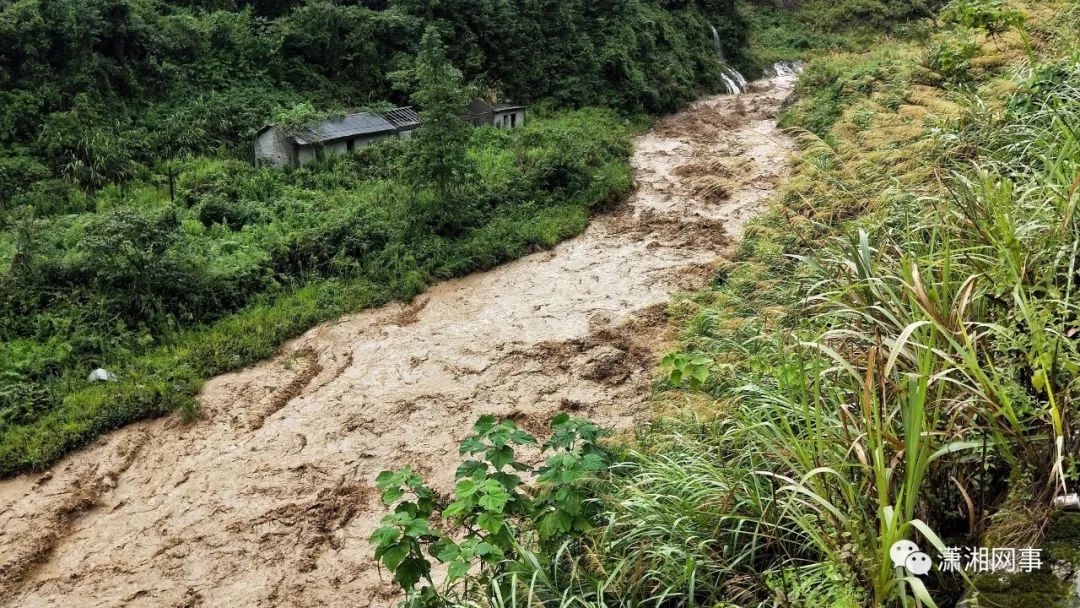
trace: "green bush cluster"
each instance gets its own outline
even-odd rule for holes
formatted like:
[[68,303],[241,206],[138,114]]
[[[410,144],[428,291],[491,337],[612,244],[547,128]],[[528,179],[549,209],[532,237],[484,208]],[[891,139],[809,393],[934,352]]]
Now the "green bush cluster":
[[[533,534],[547,550],[557,550],[566,541],[596,526],[600,513],[594,500],[597,475],[607,467],[611,455],[598,442],[602,434],[596,424],[561,413],[550,420],[551,438],[542,445],[541,452],[548,456],[541,466],[531,466],[518,460],[516,450],[539,444],[534,436],[518,428],[514,422],[484,415],[474,424],[474,434],[461,442],[460,454],[468,458],[456,470],[453,500],[443,500],[410,468],[381,472],[376,479],[384,503],[394,511],[381,519],[381,526],[370,537],[377,558],[392,574],[406,595],[401,608],[441,608],[470,600],[469,586],[457,584],[470,575],[479,583],[481,593],[505,597],[518,593],[513,571],[514,559],[528,554],[516,539]],[[446,566],[446,581],[434,580],[429,557]]]
[[953,84],[963,84],[969,82],[973,79],[971,60],[978,56],[981,52],[981,46],[969,32],[960,31],[936,37],[924,52],[924,65],[937,74],[946,82]]
[[778,61],[805,59],[831,51],[865,51],[871,49],[880,42],[883,35],[911,38],[927,34],[928,19],[946,0],[804,0],[775,3],[768,0],[743,0],[738,7],[748,25],[749,51],[750,63],[756,67],[764,67]]
[[980,29],[993,36],[1023,24],[1025,20],[1023,12],[1012,6],[1005,0],[953,0],[941,11],[941,18],[944,22],[956,24],[968,28]]

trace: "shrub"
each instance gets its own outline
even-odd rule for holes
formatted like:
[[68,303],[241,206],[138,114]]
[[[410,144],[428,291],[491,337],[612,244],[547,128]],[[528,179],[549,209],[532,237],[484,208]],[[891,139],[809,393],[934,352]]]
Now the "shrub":
[[9,206],[14,209],[21,207],[27,208],[34,217],[44,217],[73,213],[82,213],[93,209],[93,198],[66,180],[49,178],[31,183],[28,187],[12,196]]
[[[369,539],[375,547],[375,558],[390,571],[407,596],[402,606],[441,608],[468,591],[458,583],[478,568],[481,588],[503,585],[502,576],[520,550],[516,538],[535,532],[543,546],[556,547],[569,535],[580,534],[597,526],[599,513],[590,489],[597,474],[606,468],[610,456],[597,442],[601,435],[599,428],[587,421],[560,414],[551,420],[552,435],[541,450],[552,453],[542,466],[531,467],[517,460],[516,449],[538,443],[534,436],[517,428],[514,422],[484,415],[475,423],[473,435],[461,442],[460,455],[470,458],[457,467],[453,500],[445,505],[411,468],[381,472],[376,479],[384,503],[393,509]],[[447,567],[446,585],[436,585],[431,579],[431,556]],[[522,474],[535,479],[535,487],[525,487]]]
[[1011,28],[1021,26],[1025,20],[1024,13],[1012,7],[1004,0],[953,0],[940,12],[940,18],[947,23],[958,24],[970,28],[981,29],[993,36],[1004,32]]
[[33,182],[42,181],[51,175],[48,168],[35,160],[24,156],[0,157],[0,214],[7,209],[11,200],[28,190]]
[[198,209],[199,220],[205,227],[210,227],[215,224],[221,224],[234,231],[242,229],[246,225],[256,223],[259,219],[258,209],[246,202],[232,202],[215,199],[204,200]]
[[253,170],[250,164],[234,160],[217,160],[201,159],[187,164],[176,178],[176,194],[179,203],[192,207],[204,201],[209,201],[213,204],[236,203],[241,199],[244,186],[248,183]]
[[935,42],[928,47],[924,54],[924,65],[938,74],[948,82],[960,84],[971,81],[973,77],[971,70],[971,60],[979,55],[981,51],[981,45],[972,37],[959,32],[954,32],[945,37],[938,37]]

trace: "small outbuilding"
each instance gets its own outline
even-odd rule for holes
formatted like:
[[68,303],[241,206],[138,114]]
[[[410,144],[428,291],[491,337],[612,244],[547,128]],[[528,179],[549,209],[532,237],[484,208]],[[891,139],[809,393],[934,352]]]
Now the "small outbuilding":
[[268,164],[279,167],[298,167],[325,156],[342,154],[384,139],[396,137],[406,140],[421,123],[419,115],[409,106],[382,112],[362,112],[315,122],[296,133],[290,133],[278,126],[270,125],[259,131],[254,142],[256,164]]
[[525,105],[504,103],[492,105],[493,119],[491,124],[499,128],[515,128],[524,126],[526,107]]
[[493,126],[499,128],[516,128],[525,125],[525,115],[527,106],[520,104],[503,103],[499,104],[490,104],[484,100],[475,99],[467,107],[462,119],[476,126]]

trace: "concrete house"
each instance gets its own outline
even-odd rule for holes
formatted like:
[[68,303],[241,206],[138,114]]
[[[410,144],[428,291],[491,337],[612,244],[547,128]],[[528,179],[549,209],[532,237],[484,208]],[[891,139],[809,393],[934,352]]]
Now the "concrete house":
[[380,140],[395,137],[407,139],[420,124],[420,117],[412,108],[404,107],[384,112],[362,112],[316,122],[296,134],[287,133],[278,126],[267,126],[257,133],[254,144],[256,164],[267,164],[279,167],[298,167],[325,156],[347,153]]
[[[325,156],[347,153],[380,140],[393,137],[407,139],[421,123],[421,117],[410,107],[403,107],[384,112],[363,112],[315,122],[298,133],[288,133],[280,127],[269,125],[258,132],[254,142],[255,164],[282,167],[298,167]],[[481,100],[474,100],[468,106],[462,118],[475,126],[493,126],[499,128],[515,128],[524,126],[526,106],[517,104],[490,104]]]
[[525,122],[526,105],[503,103],[492,106],[493,112],[493,126],[500,128],[515,128],[524,126]]
[[486,125],[501,128],[515,128],[524,126],[527,105],[503,103],[499,104],[490,104],[482,100],[477,99],[470,102],[463,117],[466,121],[476,126]]

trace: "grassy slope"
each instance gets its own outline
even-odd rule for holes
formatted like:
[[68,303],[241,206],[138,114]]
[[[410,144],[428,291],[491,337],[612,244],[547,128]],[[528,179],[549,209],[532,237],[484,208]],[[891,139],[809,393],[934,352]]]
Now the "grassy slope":
[[[953,546],[1024,546],[1037,541],[1052,493],[1078,481],[1066,428],[1077,419],[1067,406],[1077,391],[1076,309],[1071,301],[1080,233],[1073,219],[1078,197],[1074,179],[1080,160],[1080,95],[1073,84],[1080,9],[1072,2],[1029,4],[1026,30],[1041,66],[1032,73],[1022,38],[1013,30],[990,39],[965,27],[946,27],[916,43],[886,42],[867,54],[833,54],[812,60],[799,86],[802,99],[784,118],[803,146],[795,176],[771,212],[750,225],[734,259],[720,270],[712,287],[675,304],[685,359],[707,367],[709,379],[699,388],[663,383],[657,400],[669,415],[643,431],[603,497],[611,521],[574,552],[538,556],[538,563],[564,573],[560,580],[541,576],[530,592],[552,600],[572,594],[589,605],[696,605],[727,605],[890,606],[925,593],[946,607],[957,600],[965,584],[957,575],[931,575],[922,583],[899,583],[887,555],[894,538],[913,538],[934,555],[931,541],[910,523],[919,518]],[[1058,586],[1045,581],[1015,601],[1041,606]],[[1065,436],[1064,480],[1054,469],[1055,436]]]

